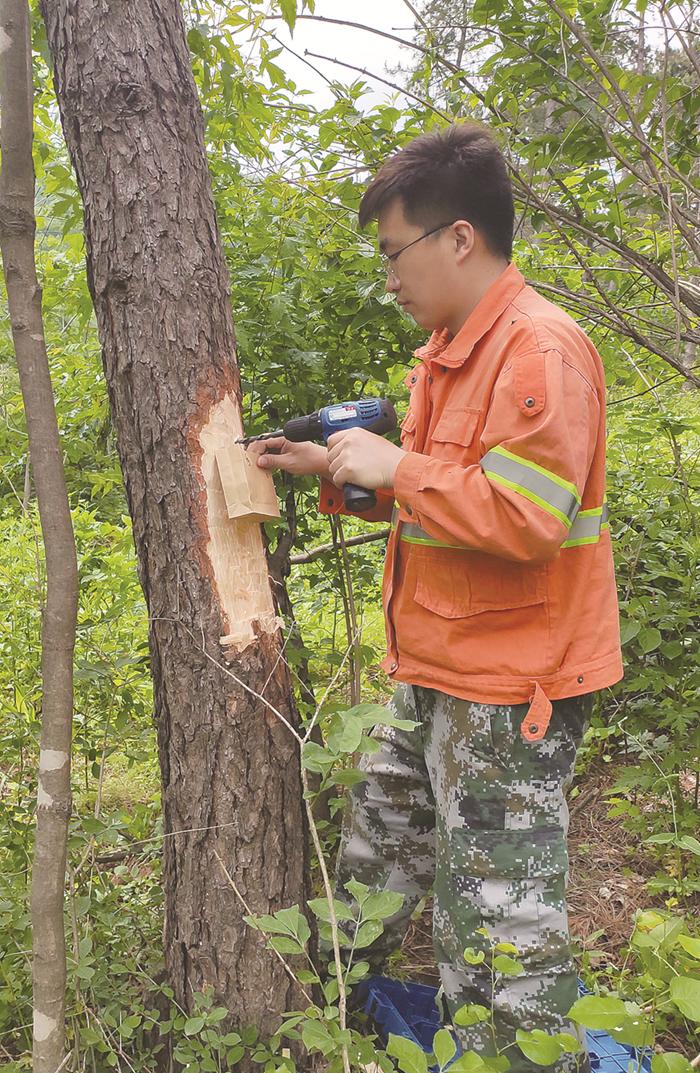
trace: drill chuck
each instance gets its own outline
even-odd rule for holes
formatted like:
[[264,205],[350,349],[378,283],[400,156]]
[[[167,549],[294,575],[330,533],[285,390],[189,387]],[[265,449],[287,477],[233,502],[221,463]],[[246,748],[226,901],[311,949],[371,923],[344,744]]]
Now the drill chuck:
[[319,440],[323,439],[323,429],[319,410],[317,412],[288,420],[284,425],[283,430],[284,437],[291,442],[304,442],[312,440]]

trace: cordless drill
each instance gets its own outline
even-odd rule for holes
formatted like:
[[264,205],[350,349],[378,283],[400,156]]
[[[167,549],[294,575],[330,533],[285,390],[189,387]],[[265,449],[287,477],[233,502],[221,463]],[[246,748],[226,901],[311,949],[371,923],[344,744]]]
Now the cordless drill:
[[[292,442],[327,441],[332,434],[351,428],[363,428],[380,435],[393,430],[398,423],[393,404],[386,399],[364,398],[359,400],[328,405],[310,414],[288,420],[280,430],[242,438],[236,441],[246,446],[253,441],[264,440],[282,436]],[[345,509],[358,513],[368,511],[376,505],[376,497],[374,491],[347,483],[343,488]]]

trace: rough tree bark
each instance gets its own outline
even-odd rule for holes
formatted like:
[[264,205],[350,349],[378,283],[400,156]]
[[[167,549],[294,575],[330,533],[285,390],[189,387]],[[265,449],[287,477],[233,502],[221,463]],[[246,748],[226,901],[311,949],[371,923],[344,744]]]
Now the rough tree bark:
[[240,1023],[254,1023],[269,1033],[291,1001],[289,978],[257,933],[243,923],[244,910],[216,858],[218,853],[253,912],[268,912],[303,900],[305,889],[305,828],[296,741],[252,688],[293,723],[295,716],[288,673],[280,654],[280,639],[259,525],[245,520],[228,521],[214,459],[215,451],[241,434],[240,390],[226,268],[220,244],[204,150],[203,127],[178,0],[44,0],[43,6],[62,124],[84,204],[88,279],[97,317],[109,394],[133,525],[140,580],[147,600],[165,820],[164,864],[166,965],[179,1002],[191,1008],[193,992],[210,985]]
[[35,215],[34,204],[32,70],[27,0],[0,0],[0,93],[2,170],[0,174],[0,241],[12,331],[25,410],[31,460],[46,557],[47,594],[42,616],[42,719],[38,781],[36,829],[31,892],[31,913],[33,944],[33,1049],[35,1073],[54,1073],[62,1064],[65,1051],[65,998],[66,966],[63,910],[68,826],[71,808],[70,765],[73,700],[73,662],[78,596],[77,560],[43,328],[41,290],[37,280],[34,256]]

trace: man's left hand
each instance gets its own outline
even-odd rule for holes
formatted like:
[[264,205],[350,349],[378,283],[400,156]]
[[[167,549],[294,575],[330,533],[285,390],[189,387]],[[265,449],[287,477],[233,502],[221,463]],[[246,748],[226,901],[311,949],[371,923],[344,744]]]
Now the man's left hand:
[[365,429],[354,428],[332,434],[327,443],[329,468],[333,482],[339,488],[348,482],[368,489],[389,488],[393,486],[395,471],[405,452],[384,438]]

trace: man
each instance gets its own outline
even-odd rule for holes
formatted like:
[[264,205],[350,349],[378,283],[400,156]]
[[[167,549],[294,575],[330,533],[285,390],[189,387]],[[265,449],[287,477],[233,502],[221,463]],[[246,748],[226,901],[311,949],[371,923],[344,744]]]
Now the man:
[[[514,1071],[536,1069],[513,1044],[516,1029],[570,1030],[565,1014],[577,997],[565,902],[568,815],[565,798],[594,693],[622,676],[616,594],[605,502],[605,391],[602,364],[592,344],[569,316],[527,286],[511,259],[514,210],[506,164],[490,134],[478,124],[466,123],[419,137],[387,161],[369,185],[360,206],[360,225],[376,217],[388,291],[431,336],[406,380],[411,396],[399,447],[362,429],[335,434],[326,447],[269,440],[255,448],[282,451],[258,458],[261,466],[322,475],[321,509],[338,512],[345,481],[380,490],[374,520],[395,518],[387,553],[383,588],[388,652],[383,668],[397,683],[391,709],[416,725],[412,732],[376,727],[380,750],[363,761],[366,781],[354,789],[338,862],[339,892],[350,877],[405,894],[404,905],[370,953],[375,961],[398,943],[413,908],[430,887],[434,889],[434,943],[443,985],[452,1013],[464,1003],[494,1005],[495,1041],[488,1023],[459,1028],[463,1045],[485,1055],[504,1048]],[[524,970],[518,975],[491,975],[489,941],[514,944]],[[563,1054],[555,1069],[575,1069],[579,1060]]]

